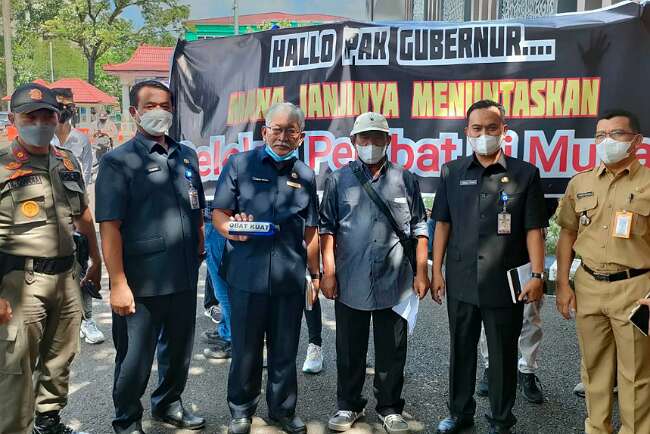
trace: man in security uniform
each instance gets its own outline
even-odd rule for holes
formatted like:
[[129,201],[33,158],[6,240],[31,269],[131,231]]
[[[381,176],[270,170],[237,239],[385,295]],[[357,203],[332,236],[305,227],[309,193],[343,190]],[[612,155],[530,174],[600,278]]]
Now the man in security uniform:
[[[490,356],[489,383],[490,417],[490,433],[508,434],[517,421],[512,412],[516,395],[517,380],[518,340],[522,326],[524,301],[533,302],[543,297],[544,242],[542,230],[548,223],[545,204],[538,170],[530,164],[505,155],[501,145],[506,129],[504,107],[493,101],[483,100],[470,105],[467,114],[467,140],[473,151],[471,155],[448,163],[443,166],[432,214],[436,222],[434,242],[432,296],[440,304],[445,291],[445,279],[442,273],[443,259],[446,253],[446,285],[451,345],[449,405],[450,416],[439,423],[438,433],[456,433],[473,424],[476,403],[473,397],[476,377],[477,344],[483,322]],[[513,303],[507,279],[507,270],[529,263],[532,270],[529,280],[523,287],[517,303]]]
[[[595,146],[601,162],[592,169],[578,174],[570,181],[557,213],[557,221],[561,228],[557,249],[558,271],[556,302],[558,309],[567,320],[575,314],[582,361],[582,381],[585,387],[588,418],[584,421],[586,434],[612,433],[612,423],[613,388],[617,380],[621,427],[619,434],[650,433],[650,338],[644,336],[629,322],[628,318],[638,299],[646,297],[650,290],[650,170],[640,164],[636,157],[636,150],[643,140],[638,119],[634,114],[624,110],[612,110],[601,115],[596,127]],[[575,276],[575,293],[569,283],[569,272],[574,253],[581,257],[582,263]]]
[[89,239],[92,264],[85,278],[99,288],[101,276],[101,264],[92,214],[89,209],[83,180],[79,164],[69,152],[50,145],[58,119],[57,98],[48,88],[35,84],[20,86],[12,95],[10,119],[18,129],[18,137],[11,145],[0,149],[0,297],[8,302],[12,310],[12,318],[0,328],[0,434],[29,432],[36,412],[33,433],[73,433],[71,429],[60,423],[59,412],[67,403],[70,366],[79,346],[79,330],[82,316],[79,285],[74,257],[73,224]]
[[96,183],[96,207],[102,241],[102,249],[110,281],[110,301],[113,312],[113,339],[117,351],[113,395],[116,415],[112,424],[116,433],[142,433],[141,421],[143,410],[140,400],[146,389],[154,357],[157,350],[159,382],[151,398],[151,411],[154,418],[184,429],[201,429],[205,423],[204,419],[191,413],[180,401],[188,376],[192,352],[196,313],[198,270],[204,255],[203,222],[202,214],[205,203],[195,150],[172,140],[166,133],[172,122],[173,100],[170,90],[162,83],[152,80],[137,83],[130,91],[130,111],[139,126],[136,136],[102,158]]
[[[314,171],[296,158],[297,150],[304,140],[304,113],[291,103],[276,103],[266,112],[266,124],[262,132],[266,146],[231,156],[218,181],[213,202],[213,224],[228,240],[221,270],[230,288],[232,358],[228,383],[228,400],[232,417],[229,432],[233,434],[249,433],[261,392],[264,341],[265,335],[268,353],[268,379],[266,396],[270,418],[275,421],[288,433],[306,433],[305,424],[295,414],[297,394],[296,362],[302,314],[305,305],[306,275],[307,269],[317,290],[319,282],[318,203]],[[229,234],[228,227],[230,220],[253,220],[274,223],[278,230],[275,235],[249,238]],[[317,296],[317,291],[312,291],[312,299]]]

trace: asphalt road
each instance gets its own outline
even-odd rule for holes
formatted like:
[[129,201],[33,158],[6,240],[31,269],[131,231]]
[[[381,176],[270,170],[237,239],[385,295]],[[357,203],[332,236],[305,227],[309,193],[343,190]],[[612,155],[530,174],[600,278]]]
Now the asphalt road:
[[[529,404],[519,397],[515,409],[518,420],[517,433],[583,433],[584,401],[570,393],[579,378],[579,357],[574,323],[561,319],[555,310],[553,298],[548,298],[543,310],[545,333],[541,355],[539,376],[543,384],[546,400],[542,405]],[[409,351],[404,389],[406,404],[405,412],[413,433],[434,433],[438,421],[447,415],[446,403],[448,386],[449,336],[446,309],[427,299],[421,306],[417,326],[409,342]],[[74,427],[92,433],[111,433],[111,420],[113,413],[111,394],[115,351],[110,338],[111,316],[109,307],[103,300],[95,304],[95,317],[108,339],[101,345],[89,345],[82,342],[80,355],[74,361],[69,403],[63,414],[64,419]],[[189,379],[183,399],[185,404],[207,419],[206,433],[226,433],[229,415],[225,398],[229,361],[218,362],[205,359],[202,354],[204,346],[199,340],[200,332],[214,327],[202,310],[203,286],[199,290],[199,302],[193,360]],[[335,326],[332,301],[322,299],[323,306],[325,371],[318,375],[305,375],[299,372],[299,400],[297,412],[308,425],[308,433],[313,434],[327,433],[327,419],[335,411],[336,375],[334,340]],[[383,431],[375,413],[372,392],[373,370],[369,367],[365,393],[370,399],[365,418],[350,433],[379,433]],[[150,419],[148,394],[143,400],[145,411],[143,423],[146,433],[165,433],[180,432],[169,426],[155,422]],[[265,421],[267,414],[266,406],[262,399],[254,424],[253,434],[268,434],[281,432]],[[489,410],[487,398],[477,398],[478,405],[475,429],[466,432],[487,433],[488,427],[483,415]],[[304,321],[297,363],[301,368],[307,344],[307,331]],[[152,391],[157,377],[154,365],[148,393]],[[371,344],[368,359],[371,367],[374,358]]]

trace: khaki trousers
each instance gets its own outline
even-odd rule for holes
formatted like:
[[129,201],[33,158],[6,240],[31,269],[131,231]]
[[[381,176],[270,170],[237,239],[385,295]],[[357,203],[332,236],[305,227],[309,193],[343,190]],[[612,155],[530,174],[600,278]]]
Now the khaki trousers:
[[13,311],[13,319],[7,324],[0,326],[0,404],[0,434],[30,433],[34,414],[60,410],[67,404],[68,384],[71,363],[79,348],[79,329],[82,315],[79,286],[75,269],[57,275],[51,275],[14,271],[4,276],[0,284],[0,296],[10,301]]
[[599,282],[581,268],[577,271],[575,282],[577,305],[576,318],[579,342],[583,360],[582,381],[585,386],[588,417],[585,421],[585,430],[587,434],[613,433],[613,428],[611,424],[614,382],[616,377],[618,383],[618,398],[622,425],[619,434],[643,434],[650,433],[650,338],[644,336],[627,320],[638,299],[650,292],[650,273],[616,282]]

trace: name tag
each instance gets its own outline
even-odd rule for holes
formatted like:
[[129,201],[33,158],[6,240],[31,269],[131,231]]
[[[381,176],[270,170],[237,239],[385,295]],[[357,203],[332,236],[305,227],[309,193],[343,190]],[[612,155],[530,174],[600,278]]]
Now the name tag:
[[592,192],[580,192],[582,193],[577,193],[577,199],[580,199],[588,197],[591,197],[595,194]]
[[407,204],[407,198],[405,197],[398,197],[393,199],[395,203],[403,204]]
[[469,186],[476,185],[478,184],[478,180],[474,179],[466,179],[464,180],[460,180],[460,186]]
[[271,181],[268,179],[255,177],[251,177],[252,181],[257,182],[262,182],[267,183]]
[[296,182],[291,181],[287,181],[287,185],[293,188],[302,188],[302,185]]
[[24,176],[8,182],[9,188],[11,189],[33,185],[38,185],[42,184],[42,180],[40,175],[33,175],[29,176]]
[[58,173],[62,181],[70,181],[79,182],[81,179],[81,175],[79,172],[73,171],[62,171]]
[[162,170],[161,169],[159,166],[151,166],[153,167],[149,167],[146,169],[149,174]]

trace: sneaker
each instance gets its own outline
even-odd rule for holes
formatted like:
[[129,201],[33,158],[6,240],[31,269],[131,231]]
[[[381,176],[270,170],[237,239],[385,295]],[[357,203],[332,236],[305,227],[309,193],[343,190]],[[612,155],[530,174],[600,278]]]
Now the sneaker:
[[41,414],[36,416],[33,427],[32,434],[87,434],[85,433],[75,431],[61,422],[58,413],[54,413],[50,414]]
[[541,383],[539,379],[535,374],[518,372],[519,387],[525,399],[529,402],[537,404],[540,404],[544,402],[544,398],[543,393],[541,389]]
[[583,383],[581,382],[574,387],[573,392],[576,396],[583,398],[585,398],[585,388]]
[[222,317],[222,315],[221,308],[217,305],[213,306],[211,306],[207,309],[204,311],[204,315],[209,318],[210,318],[213,323],[217,324],[221,321]]
[[410,432],[408,424],[404,419],[401,414],[390,414],[385,416],[379,415],[380,420],[383,422],[383,426],[387,433],[392,434],[405,434]]
[[487,367],[483,372],[482,378],[478,382],[476,391],[478,396],[484,397],[488,396],[489,391],[488,384],[488,375],[489,371]]
[[232,350],[231,345],[228,341],[223,345],[217,345],[206,348],[203,351],[204,356],[209,359],[228,359],[232,357]]
[[343,410],[339,410],[329,419],[328,424],[328,428],[333,431],[342,432],[346,431],[351,429],[355,422],[365,415],[365,410],[358,412]]
[[302,368],[303,372],[313,374],[317,374],[321,372],[323,368],[323,359],[322,348],[314,344],[310,343],[307,350],[307,354]]
[[104,334],[99,330],[94,320],[90,319],[91,320],[82,320],[80,331],[80,337],[84,339],[86,343],[91,344],[99,344],[104,342],[105,338]]
[[209,345],[214,346],[223,345],[227,343],[219,334],[216,330],[214,331],[206,331],[201,334],[201,341]]

